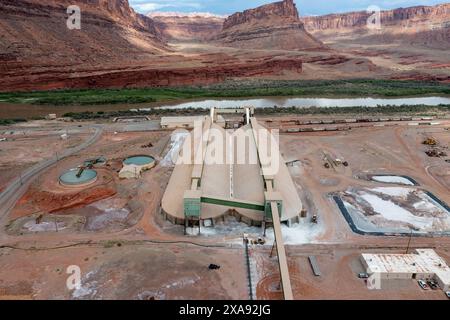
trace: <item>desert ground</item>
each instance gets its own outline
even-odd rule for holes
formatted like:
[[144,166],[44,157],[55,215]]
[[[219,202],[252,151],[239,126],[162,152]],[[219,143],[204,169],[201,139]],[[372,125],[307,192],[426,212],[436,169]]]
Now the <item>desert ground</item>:
[[[410,253],[419,248],[432,248],[450,264],[450,118],[448,98],[450,77],[448,3],[433,7],[402,8],[380,12],[380,31],[368,30],[368,11],[310,17],[291,0],[280,1],[220,18],[153,17],[137,13],[127,0],[79,1],[83,27],[72,29],[68,24],[70,0],[0,1],[0,299],[109,299],[154,300],[189,299],[243,300],[283,299],[280,271],[289,270],[295,300],[357,299],[448,299],[442,290],[422,290],[415,279],[382,283],[381,290],[370,290],[358,274],[365,271],[359,256],[363,253]],[[184,109],[170,113],[153,107],[214,98],[289,98],[362,98],[422,97],[446,100],[440,104],[384,105],[372,114],[364,103],[355,111],[302,114],[301,110],[268,106],[272,111],[256,113],[258,123],[275,133],[279,129],[279,147],[295,186],[288,185],[291,195],[297,191],[303,205],[296,219],[280,226],[288,260],[284,265],[274,252],[276,231],[242,223],[234,209],[226,212],[222,221],[206,220],[199,230],[168,222],[161,203],[174,168],[172,156],[179,154],[180,140],[174,139],[176,131],[160,127],[161,115],[195,115],[200,109]],[[235,200],[230,182],[231,203],[268,213],[268,206]],[[130,157],[147,160],[148,170],[138,174],[142,165],[134,165],[123,171]],[[225,115],[230,132],[244,123],[235,115]],[[321,275],[314,274],[308,259],[316,256]],[[192,191],[201,184],[201,179],[191,179]],[[81,286],[71,286],[76,275],[80,275]],[[273,201],[270,211],[278,209],[279,198]],[[233,169],[230,165],[229,181],[234,183]],[[278,187],[266,184],[268,194]],[[125,120],[116,122],[112,118],[124,116]]]
[[[89,132],[76,126],[63,128],[43,121],[37,121],[30,127],[26,125],[17,130],[3,131],[2,137],[7,137],[7,141],[3,141],[0,151],[0,191],[14,177],[21,171],[31,166],[36,163],[49,158],[56,157],[59,152],[76,145],[85,139]],[[61,139],[61,136],[70,132],[72,139],[68,140]],[[41,130],[42,126],[46,129]]]
[[392,75],[393,78],[406,79],[418,79],[430,77],[446,77],[449,73],[450,67],[447,55],[447,49],[437,49],[431,50],[425,46],[415,45],[393,41],[392,42],[376,41],[373,42],[361,40],[350,39],[351,37],[343,35],[323,34],[322,39],[328,46],[341,53],[349,58],[360,58],[367,59],[374,65],[387,73],[398,74],[397,76]]
[[[247,262],[243,237],[245,232],[252,240],[262,236],[262,229],[245,225],[230,217],[214,227],[203,227],[200,235],[184,235],[184,228],[164,220],[159,206],[173,168],[166,158],[173,150],[172,130],[162,130],[155,120],[140,123],[84,122],[55,121],[32,121],[1,128],[0,137],[8,140],[0,142],[1,180],[4,188],[24,170],[88,139],[94,134],[93,126],[102,127],[99,136],[86,148],[58,161],[24,183],[11,208],[2,207],[0,238],[0,299],[281,299],[277,256],[272,254],[273,233],[269,230],[264,245],[249,244],[250,275],[247,271]],[[308,216],[290,228],[282,226],[295,299],[447,299],[441,290],[423,291],[414,280],[386,284],[381,290],[369,290],[357,274],[364,270],[358,256],[362,253],[403,253],[418,248],[433,248],[450,263],[450,242],[448,235],[394,236],[357,234],[352,230],[331,196],[353,188],[368,190],[376,188],[413,188],[409,186],[370,180],[371,175],[408,176],[419,184],[413,187],[430,192],[446,203],[450,203],[450,177],[449,156],[429,157],[425,152],[432,148],[448,154],[450,120],[444,117],[418,125],[410,125],[411,121],[392,121],[366,125],[350,124],[347,131],[290,133],[286,130],[304,126],[295,121],[318,120],[328,122],[335,116],[287,116],[258,117],[263,125],[272,130],[281,128],[280,147],[303,203]],[[60,185],[58,178],[65,171],[78,166],[85,161],[100,156],[107,158],[106,165],[96,167],[98,179],[90,186],[69,188]],[[156,159],[157,165],[137,179],[118,179],[123,159],[135,155],[149,155]],[[83,287],[70,291],[66,284],[69,266],[80,266]],[[315,277],[306,258],[316,255],[322,275]],[[325,167],[327,157],[347,162],[348,166],[340,165]],[[438,141],[437,146],[427,146],[421,143],[431,137]],[[210,264],[220,265],[220,270],[208,270]],[[327,124],[314,124],[314,128],[331,126]],[[318,223],[310,222],[313,215],[318,216]],[[66,140],[61,139],[62,132],[69,134]],[[399,204],[409,209],[406,200]]]

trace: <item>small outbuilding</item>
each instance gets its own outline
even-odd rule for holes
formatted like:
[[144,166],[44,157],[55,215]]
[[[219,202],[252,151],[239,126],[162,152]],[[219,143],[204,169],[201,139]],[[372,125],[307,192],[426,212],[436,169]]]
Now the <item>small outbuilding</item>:
[[124,165],[120,172],[119,173],[119,178],[122,179],[137,179],[141,177],[142,171],[143,171],[141,166],[135,165]]
[[55,114],[48,114],[46,117],[47,120],[55,120],[57,119],[57,115]]
[[123,167],[119,173],[119,178],[124,179],[137,179],[141,177],[142,172],[149,170],[155,166],[156,164],[155,158],[145,155],[139,155],[133,156],[128,158],[123,161]]
[[[206,116],[173,116],[169,117],[162,117],[160,125],[164,129],[175,129],[180,128],[189,129],[193,129],[196,123],[202,125],[206,118]],[[217,118],[216,124],[217,123],[224,127],[225,125],[225,120],[220,114]]]

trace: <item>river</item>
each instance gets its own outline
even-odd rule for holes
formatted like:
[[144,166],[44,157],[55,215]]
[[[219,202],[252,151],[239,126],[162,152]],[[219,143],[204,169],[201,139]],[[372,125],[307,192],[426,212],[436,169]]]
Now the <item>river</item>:
[[29,119],[36,117],[42,117],[54,112],[58,117],[69,112],[82,112],[89,111],[93,112],[104,111],[124,111],[132,109],[138,109],[143,111],[155,108],[174,109],[197,108],[224,107],[232,107],[253,106],[257,108],[274,107],[339,107],[347,107],[362,106],[375,107],[379,105],[393,105],[397,106],[406,105],[427,105],[436,106],[442,104],[450,105],[450,97],[440,97],[433,96],[429,97],[414,97],[392,98],[311,98],[289,97],[271,97],[243,99],[216,99],[192,101],[182,101],[134,104],[93,105],[73,106],[69,105],[63,106],[27,105],[0,103],[0,119],[24,118]]
[[292,107],[292,106],[304,108],[309,107],[349,107],[364,106],[371,107],[391,105],[397,106],[406,105],[427,105],[436,106],[442,104],[450,104],[450,97],[436,97],[392,98],[283,98],[275,97],[273,98],[245,99],[207,100],[191,102],[187,102],[174,105],[167,105],[161,106],[158,108],[169,109],[202,108],[219,107],[226,108],[246,106],[254,106],[255,108],[280,107]]

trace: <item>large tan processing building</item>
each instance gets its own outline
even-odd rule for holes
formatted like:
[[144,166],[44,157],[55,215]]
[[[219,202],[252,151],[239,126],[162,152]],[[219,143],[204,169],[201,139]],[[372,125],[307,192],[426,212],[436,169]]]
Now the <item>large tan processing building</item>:
[[[184,224],[190,220],[204,221],[209,220],[213,223],[229,214],[235,215],[242,221],[252,225],[260,226],[272,220],[271,204],[276,203],[281,221],[289,223],[296,222],[302,209],[302,203],[294,183],[279,151],[270,154],[271,166],[261,160],[265,157],[262,153],[265,147],[261,138],[261,133],[265,133],[268,137],[273,138],[272,134],[259,124],[256,118],[252,117],[252,109],[245,109],[246,119],[243,126],[235,130],[225,130],[222,120],[216,123],[215,119],[222,119],[217,115],[218,111],[213,109],[210,116],[205,117],[201,122],[200,127],[201,134],[191,133],[181,149],[193,151],[191,159],[200,159],[191,163],[187,163],[179,157],[162,200],[162,210],[168,220],[178,224]],[[223,145],[223,152],[218,156],[217,145]],[[252,161],[252,155],[256,155],[256,161]],[[232,141],[244,141],[244,143],[234,142]]]

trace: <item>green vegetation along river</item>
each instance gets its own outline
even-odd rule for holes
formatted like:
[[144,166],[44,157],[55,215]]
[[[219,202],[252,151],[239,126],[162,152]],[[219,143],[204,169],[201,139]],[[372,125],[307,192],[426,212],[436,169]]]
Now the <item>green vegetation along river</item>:
[[252,81],[226,82],[222,84],[198,87],[169,88],[125,89],[110,90],[102,89],[32,92],[0,93],[0,119],[29,119],[42,117],[50,113],[55,113],[59,116],[69,113],[87,113],[122,112],[132,109],[148,110],[157,107],[190,108],[208,108],[212,104],[224,106],[243,105],[253,105],[266,108],[281,107],[344,107],[390,105],[394,106],[407,105],[421,105],[434,106],[450,104],[450,84],[427,82],[380,80],[303,81],[260,81]]

